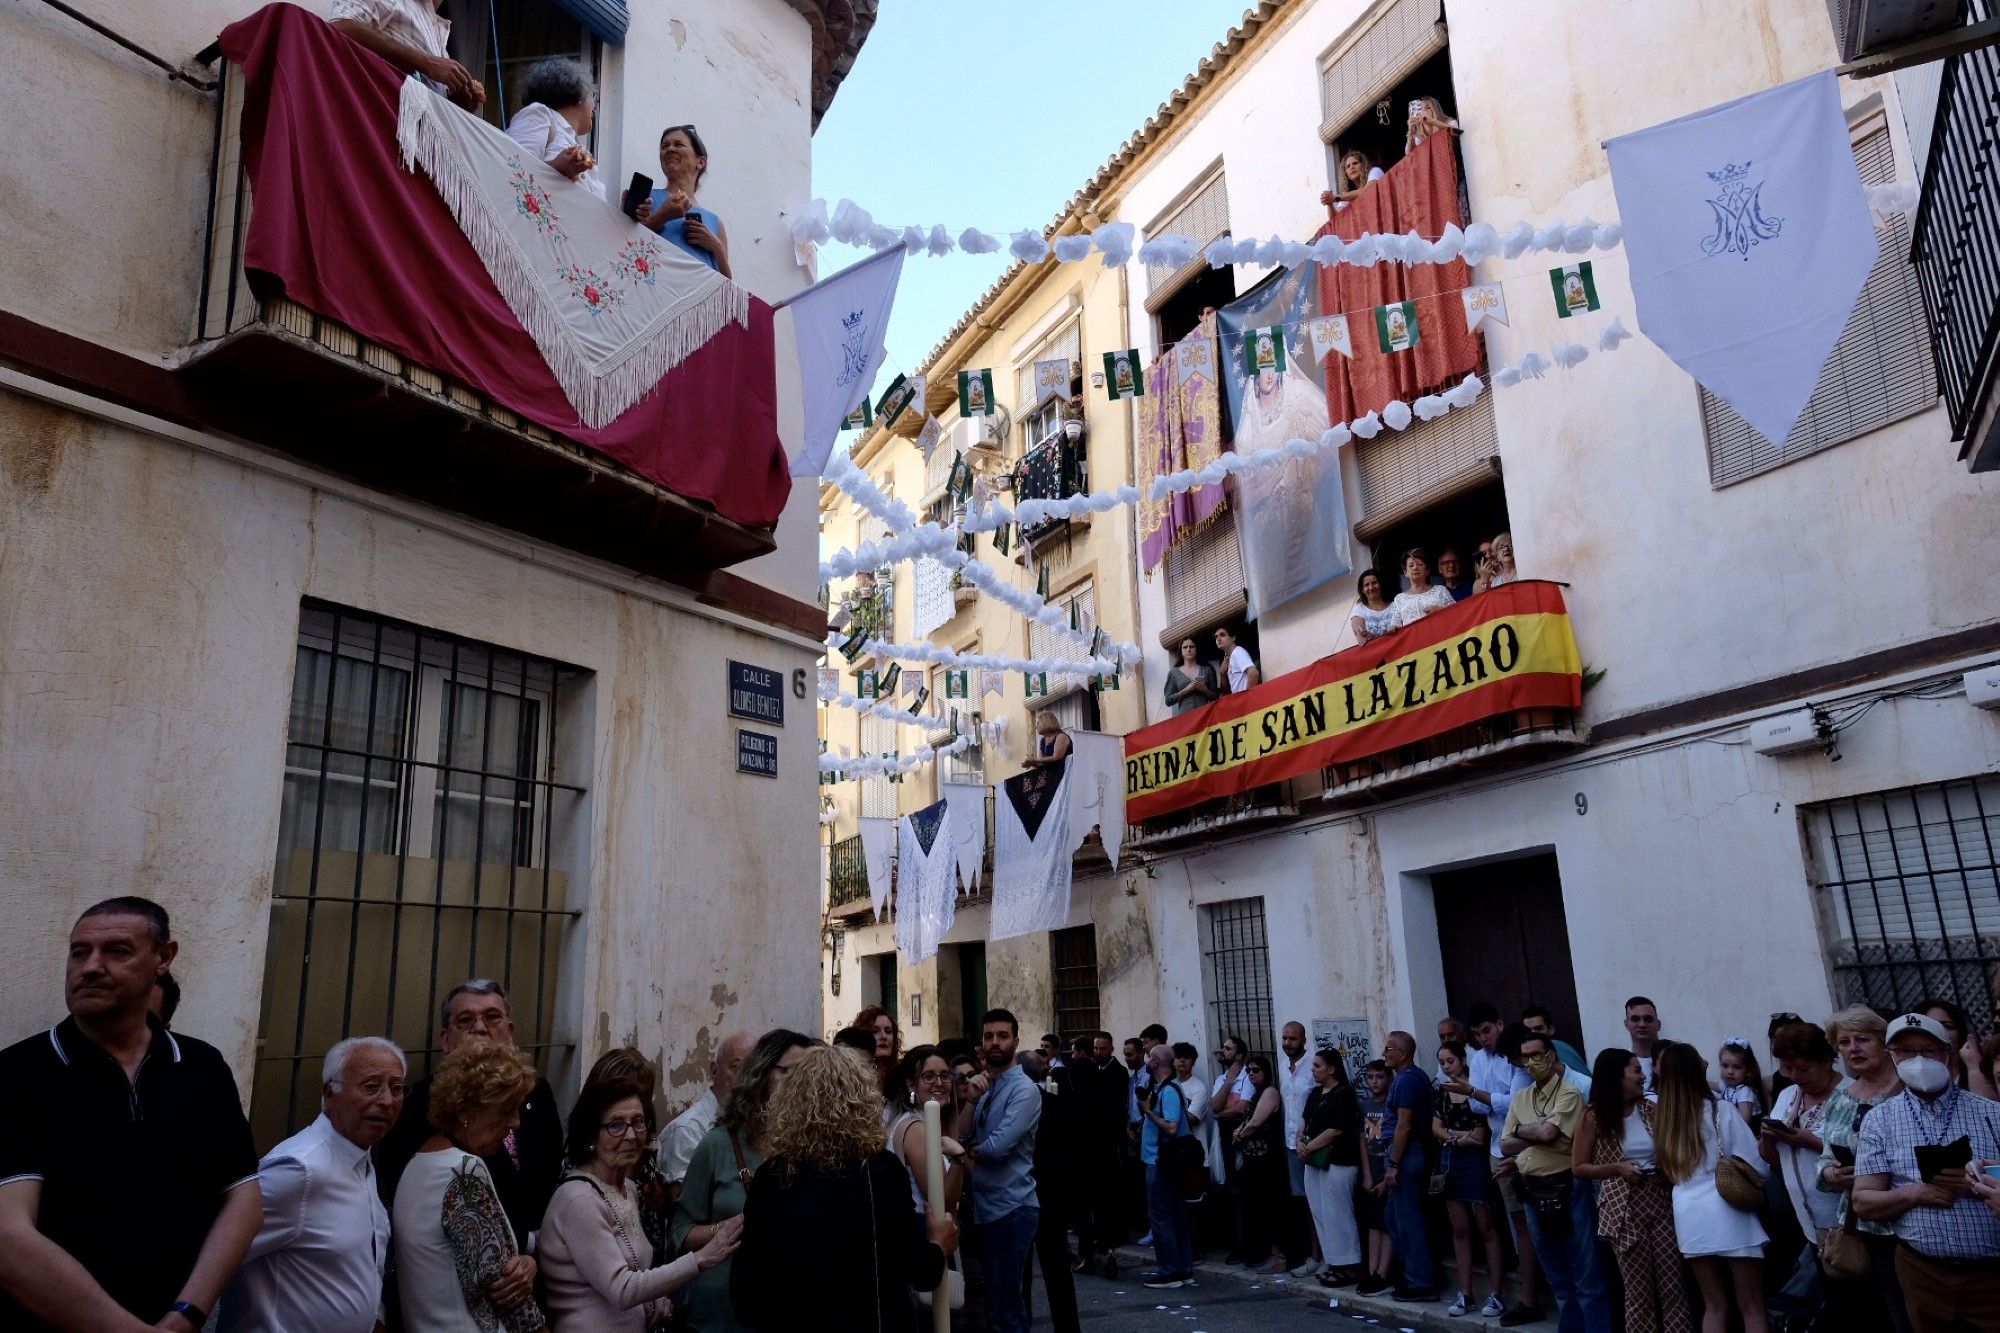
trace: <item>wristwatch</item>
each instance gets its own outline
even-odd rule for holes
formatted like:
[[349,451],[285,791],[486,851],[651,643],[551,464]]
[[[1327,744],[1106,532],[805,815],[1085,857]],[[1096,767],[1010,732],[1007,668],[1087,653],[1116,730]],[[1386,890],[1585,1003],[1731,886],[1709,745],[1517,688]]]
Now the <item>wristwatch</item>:
[[208,1321],[208,1314],[190,1302],[177,1300],[170,1308],[169,1313],[180,1315],[190,1323],[192,1327],[198,1330],[204,1329]]

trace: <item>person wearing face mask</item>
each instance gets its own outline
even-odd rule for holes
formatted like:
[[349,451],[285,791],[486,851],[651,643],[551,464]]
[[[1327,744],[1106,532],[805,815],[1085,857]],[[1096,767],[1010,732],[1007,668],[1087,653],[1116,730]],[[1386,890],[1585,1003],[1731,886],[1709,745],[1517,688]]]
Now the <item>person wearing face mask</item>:
[[1862,1123],[1856,1154],[1853,1208],[1860,1217],[1892,1225],[1898,1242],[1894,1261],[1911,1327],[1919,1332],[1964,1328],[2000,1331],[2000,1219],[1974,1196],[1965,1168],[1967,1162],[2000,1159],[2000,1106],[1955,1087],[1948,1063],[1953,1045],[1943,1025],[1924,1013],[1902,1014],[1890,1023],[1887,1045],[1905,1091],[1874,1108]]

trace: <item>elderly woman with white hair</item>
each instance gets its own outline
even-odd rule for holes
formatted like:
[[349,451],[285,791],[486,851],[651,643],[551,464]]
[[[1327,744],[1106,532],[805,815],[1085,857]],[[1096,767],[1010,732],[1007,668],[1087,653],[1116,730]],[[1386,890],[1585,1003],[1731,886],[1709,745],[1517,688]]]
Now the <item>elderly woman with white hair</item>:
[[345,1039],[329,1049],[322,1067],[320,1115],[303,1130],[277,1145],[261,1160],[258,1177],[263,1199],[263,1220],[244,1263],[220,1307],[221,1329],[259,1333],[308,1328],[320,1333],[370,1333],[379,1320],[391,1222],[378,1193],[370,1152],[395,1123],[405,1098],[406,1062],[401,1049],[382,1037],[364,1036]]
[[580,140],[593,130],[597,101],[595,85],[588,70],[576,59],[554,57],[538,61],[525,72],[522,94],[525,102],[509,123],[506,131],[522,148],[601,199],[607,199],[606,187],[595,170],[596,160]]

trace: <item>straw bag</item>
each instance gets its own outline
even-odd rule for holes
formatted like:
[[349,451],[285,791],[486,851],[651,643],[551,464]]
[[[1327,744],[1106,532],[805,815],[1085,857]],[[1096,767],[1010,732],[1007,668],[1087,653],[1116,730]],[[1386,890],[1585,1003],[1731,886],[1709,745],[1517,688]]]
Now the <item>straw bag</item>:
[[[1719,1151],[1715,1174],[1717,1191],[1726,1204],[1741,1211],[1755,1213],[1760,1209],[1764,1199],[1763,1178],[1750,1163],[1741,1157]],[[1719,1150],[1723,1140],[1718,1116],[1715,1124],[1716,1138]]]

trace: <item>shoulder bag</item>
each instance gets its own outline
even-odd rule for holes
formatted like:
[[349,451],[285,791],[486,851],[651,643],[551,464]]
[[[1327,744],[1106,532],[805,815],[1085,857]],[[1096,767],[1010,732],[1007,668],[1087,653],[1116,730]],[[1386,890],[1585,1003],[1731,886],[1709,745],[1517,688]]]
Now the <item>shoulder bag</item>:
[[[1740,1211],[1755,1213],[1760,1209],[1764,1198],[1763,1179],[1751,1164],[1741,1157],[1724,1151],[1724,1140],[1719,1116],[1720,1102],[1711,1105],[1718,1154],[1714,1173],[1718,1195],[1730,1206]],[[1730,1115],[1737,1114],[1731,1108]]]

